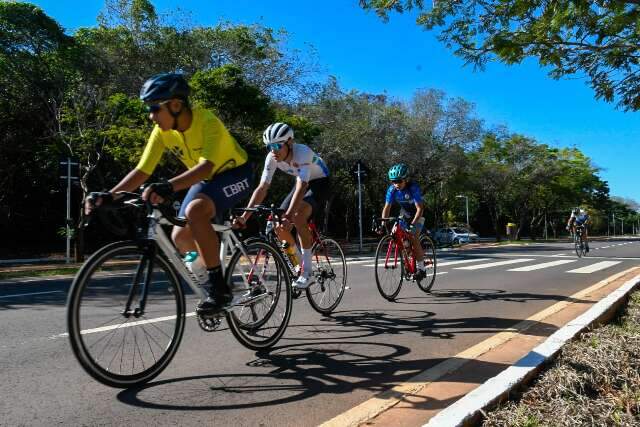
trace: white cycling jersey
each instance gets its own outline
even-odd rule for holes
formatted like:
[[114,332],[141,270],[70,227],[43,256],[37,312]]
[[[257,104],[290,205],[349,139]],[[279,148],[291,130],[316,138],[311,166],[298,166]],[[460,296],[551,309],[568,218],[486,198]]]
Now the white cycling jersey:
[[311,149],[306,145],[294,143],[292,146],[293,155],[290,163],[276,160],[272,152],[269,152],[266,157],[263,172],[261,178],[260,183],[271,183],[271,181],[276,169],[280,169],[288,174],[298,177],[304,182],[308,182],[312,180],[329,176],[329,171],[323,160]]

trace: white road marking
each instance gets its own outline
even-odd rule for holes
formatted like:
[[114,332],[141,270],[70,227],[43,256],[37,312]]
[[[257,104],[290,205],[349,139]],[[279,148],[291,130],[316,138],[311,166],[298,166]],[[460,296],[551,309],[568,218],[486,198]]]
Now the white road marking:
[[29,293],[17,294],[0,296],[0,299],[5,298],[10,298],[26,296],[35,295],[48,294],[55,293],[59,293],[64,292],[59,290],[57,291],[51,291],[43,292]]
[[475,270],[505,265],[525,262],[534,261],[534,259],[526,258],[521,259],[515,259],[495,262],[476,265],[461,267],[457,267],[454,269],[463,270]]
[[517,271],[515,272],[532,271],[547,268],[574,262],[578,260],[557,260],[559,261],[554,261],[538,264],[517,268],[506,270],[509,271]]
[[568,273],[577,273],[586,274],[591,273],[608,268],[621,263],[621,261],[603,261],[588,266],[568,271]]
[[[449,265],[467,263],[476,262],[480,262],[488,260],[493,258],[475,258],[477,259],[472,259],[458,260],[441,262],[437,262],[437,268]],[[369,265],[364,265],[364,267],[375,267],[375,264],[367,264]]]
[[[151,319],[121,324],[89,329],[83,330],[81,332],[82,335],[95,333],[108,331],[116,329],[121,329],[140,325],[160,322],[177,319],[175,315],[167,316]],[[57,335],[51,336],[50,339],[62,338],[63,337],[68,337],[69,333],[63,333]],[[195,312],[186,313],[185,317],[190,317],[195,315]]]
[[437,264],[437,267],[441,267],[451,265],[466,263],[476,262],[480,262],[485,261],[490,259],[492,258],[478,258],[476,259],[470,259],[458,260],[448,261],[440,263]]

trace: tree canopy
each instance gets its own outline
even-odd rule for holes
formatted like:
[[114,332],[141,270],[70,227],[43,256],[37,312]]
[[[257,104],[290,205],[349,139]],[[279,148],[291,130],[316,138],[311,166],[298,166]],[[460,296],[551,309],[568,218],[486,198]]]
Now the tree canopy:
[[490,59],[497,59],[508,64],[520,63],[527,57],[536,58],[540,65],[548,69],[550,77],[557,78],[576,75],[586,77],[597,98],[615,102],[623,109],[636,111],[640,109],[640,1],[634,0],[557,1],[539,0],[436,0],[427,4],[422,0],[359,0],[362,8],[374,10],[384,19],[389,19],[389,12],[400,13],[414,9],[418,11],[417,24],[429,30],[438,29],[438,39],[469,63],[481,69]]

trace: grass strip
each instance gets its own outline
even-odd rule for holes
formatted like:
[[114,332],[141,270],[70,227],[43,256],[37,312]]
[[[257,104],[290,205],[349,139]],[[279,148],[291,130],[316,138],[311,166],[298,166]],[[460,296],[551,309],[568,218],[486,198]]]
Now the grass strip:
[[482,426],[520,426],[524,427],[545,426],[640,426],[640,290],[631,295],[626,309],[612,322],[583,333],[578,339],[567,344],[545,372],[515,401],[507,401],[486,415]]

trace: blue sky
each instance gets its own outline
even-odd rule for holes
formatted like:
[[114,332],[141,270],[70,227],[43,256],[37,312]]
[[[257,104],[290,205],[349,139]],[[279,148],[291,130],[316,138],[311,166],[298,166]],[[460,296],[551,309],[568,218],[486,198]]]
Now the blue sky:
[[[592,91],[582,79],[556,81],[547,77],[546,72],[531,60],[520,65],[508,67],[496,63],[490,64],[484,72],[475,72],[436,40],[433,33],[424,31],[414,23],[414,15],[392,15],[389,23],[383,23],[374,13],[362,11],[357,0],[330,0],[319,2],[284,0],[184,0],[178,3],[166,0],[152,0],[158,12],[170,12],[179,4],[181,8],[192,13],[192,18],[197,24],[212,25],[222,20],[245,24],[258,23],[274,28],[285,28],[290,34],[288,46],[304,50],[309,43],[317,49],[317,58],[324,69],[320,79],[328,75],[335,75],[343,88],[375,93],[385,93],[399,99],[409,99],[417,88],[434,88],[443,90],[450,96],[463,98],[475,104],[478,116],[489,126],[504,124],[512,131],[536,138],[539,142],[558,147],[576,146],[588,155],[602,170],[601,177],[609,182],[612,195],[631,198],[640,201],[637,166],[640,150],[636,140],[640,134],[640,113],[626,113],[615,109],[614,105],[595,100]],[[97,15],[104,5],[102,0],[67,1],[43,0],[34,2],[70,32],[79,27],[95,25]]]

